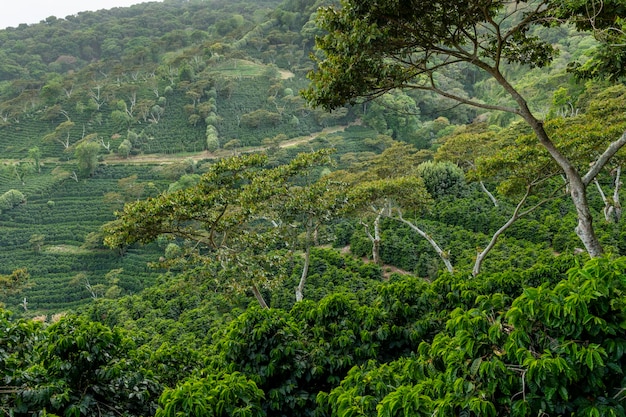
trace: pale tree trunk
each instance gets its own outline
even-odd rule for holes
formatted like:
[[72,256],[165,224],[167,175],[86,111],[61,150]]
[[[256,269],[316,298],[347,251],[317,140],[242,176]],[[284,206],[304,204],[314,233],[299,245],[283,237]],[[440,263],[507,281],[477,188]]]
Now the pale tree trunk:
[[498,202],[496,198],[494,196],[485,186],[482,180],[478,182],[480,186],[482,191],[486,193],[489,198],[492,202],[495,207],[498,207]]
[[472,272],[472,276],[475,277],[479,274],[484,260],[487,255],[495,245],[499,237],[516,221],[520,218],[532,212],[552,198],[551,196],[541,201],[535,205],[522,212],[520,210],[525,203],[530,193],[532,187],[530,185],[519,202],[509,220],[495,232],[487,246],[480,252],[477,255]]
[[593,218],[588,203],[586,193],[586,187],[580,177],[576,172],[568,176],[571,191],[570,195],[575,206],[578,218],[578,224],[575,230],[579,238],[582,242],[591,258],[595,258],[603,255],[603,249],[595,233],[593,226]]
[[[584,179],[573,165],[555,146],[544,129],[543,123],[534,116],[528,107],[526,102],[521,96],[499,73],[496,78],[500,83],[513,97],[520,107],[519,114],[532,128],[538,140],[564,172],[569,186],[570,196],[576,210],[578,221],[575,231],[591,258],[603,256],[603,249],[593,227],[593,218],[589,206],[586,193],[587,186],[600,170],[626,141],[626,132],[619,141],[612,143],[598,160],[594,164]],[[621,144],[617,145],[621,140]]]
[[303,289],[306,282],[307,277],[310,263],[310,248],[311,247],[307,246],[304,256],[304,264],[299,283],[295,290],[296,303],[303,300]]
[[379,210],[375,210],[377,214],[376,215],[373,226],[374,232],[373,236],[370,230],[369,225],[362,221],[360,223],[364,226],[365,232],[367,236],[372,243],[372,259],[375,264],[380,264],[380,244],[381,240],[380,229],[380,221],[384,212],[385,212],[386,208],[384,207]]
[[610,210],[611,204],[609,200],[606,196],[600,185],[596,177],[593,182],[596,186],[597,189],[600,194],[604,204],[603,212],[605,219],[607,222],[611,222],[611,217],[609,212]]
[[431,236],[423,231],[417,226],[411,222],[403,218],[402,214],[400,210],[398,210],[398,218],[396,219],[407,225],[421,236],[427,240],[434,249],[438,255],[444,263],[448,272],[452,274],[454,271],[453,267],[450,261],[448,253],[444,252]]
[[614,189],[613,198],[613,212],[612,214],[615,221],[617,223],[620,221],[622,212],[621,204],[619,198],[619,192],[621,188],[622,183],[621,182],[621,166],[618,166],[615,171]]
[[619,193],[621,186],[621,166],[618,166],[615,171],[615,176],[613,194],[611,201],[605,194],[596,177],[593,181],[604,203],[603,213],[606,221],[609,222],[619,222],[621,215],[621,205],[619,199]]
[[252,285],[251,289],[255,297],[263,309],[269,309],[269,308],[264,299],[260,291],[256,285]]
[[[303,300],[303,290],[308,276],[308,272],[310,264],[310,252],[311,246],[310,242],[311,236],[311,229],[312,225],[309,223],[306,234],[306,246],[304,256],[304,264],[299,283],[295,290],[296,303]],[[317,228],[314,230],[317,231]]]

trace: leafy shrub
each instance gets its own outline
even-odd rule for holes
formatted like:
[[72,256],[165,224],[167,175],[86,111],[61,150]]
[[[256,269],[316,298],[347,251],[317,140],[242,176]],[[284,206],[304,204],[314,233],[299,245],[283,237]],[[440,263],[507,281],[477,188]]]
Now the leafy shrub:
[[10,210],[17,206],[26,202],[26,198],[23,193],[15,189],[11,189],[0,196],[0,211]]
[[441,162],[426,161],[417,166],[417,174],[422,178],[429,193],[435,198],[439,198],[446,195],[457,195],[462,189],[465,183],[463,170],[455,164],[447,161]]
[[434,303],[434,310],[442,314],[447,310],[445,326],[431,340],[425,339],[413,355],[385,363],[370,361],[352,369],[340,385],[328,393],[318,394],[318,402],[325,413],[342,417],[371,415],[390,416],[410,415],[415,416],[447,415],[514,416],[557,415],[595,416],[625,416],[626,398],[623,394],[626,339],[622,333],[626,315],[626,258],[613,261],[595,258],[582,267],[571,269],[566,278],[556,283],[551,279],[538,287],[525,287],[516,299],[507,295],[507,284],[530,278],[528,274],[492,276],[484,280],[469,282],[461,277],[446,277],[445,281],[451,285],[446,292],[439,278],[434,291],[448,299],[444,304]]
[[134,355],[134,342],[119,329],[110,329],[98,323],[89,322],[83,318],[73,317],[66,317],[47,328],[44,335],[34,347],[36,355],[30,367],[22,369],[14,381],[17,387],[17,406],[15,411],[22,413],[43,410],[69,416],[114,416],[122,414],[141,415],[152,414],[156,408],[156,395],[160,388],[147,372],[142,369]]
[[240,373],[223,373],[215,375],[209,375],[205,378],[195,378],[187,380],[175,388],[166,390],[159,400],[162,408],[157,409],[156,417],[203,416],[226,417],[234,416],[249,417],[260,417],[266,415],[261,408],[261,404],[264,397],[263,391],[257,388],[255,383]]

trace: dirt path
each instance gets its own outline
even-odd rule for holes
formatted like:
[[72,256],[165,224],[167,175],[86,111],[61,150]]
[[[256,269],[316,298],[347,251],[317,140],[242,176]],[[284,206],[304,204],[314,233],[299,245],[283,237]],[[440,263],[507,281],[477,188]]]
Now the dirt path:
[[287,70],[282,69],[280,70],[279,71],[282,80],[293,78],[296,75],[292,72]]
[[[165,164],[177,162],[187,159],[191,159],[195,161],[220,158],[232,155],[232,151],[223,150],[219,150],[213,153],[206,151],[191,153],[163,154],[144,154],[123,158],[113,154],[104,157],[104,161],[108,164]],[[359,123],[358,121],[347,125],[337,126],[333,126],[307,136],[297,137],[280,143],[280,148],[285,148],[297,146],[309,142],[322,135],[344,131],[346,128]],[[265,150],[265,147],[260,146],[256,147],[250,147],[240,148],[236,151],[240,153],[258,152]]]

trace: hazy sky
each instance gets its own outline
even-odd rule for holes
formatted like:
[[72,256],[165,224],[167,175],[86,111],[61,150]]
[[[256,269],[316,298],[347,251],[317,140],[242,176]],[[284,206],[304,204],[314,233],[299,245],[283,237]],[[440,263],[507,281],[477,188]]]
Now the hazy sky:
[[81,11],[106,9],[110,9],[116,7],[124,7],[144,2],[149,0],[44,0],[2,0],[3,5],[0,8],[0,30],[10,26],[16,27],[21,23],[38,23],[48,17],[53,16],[60,18],[75,14]]

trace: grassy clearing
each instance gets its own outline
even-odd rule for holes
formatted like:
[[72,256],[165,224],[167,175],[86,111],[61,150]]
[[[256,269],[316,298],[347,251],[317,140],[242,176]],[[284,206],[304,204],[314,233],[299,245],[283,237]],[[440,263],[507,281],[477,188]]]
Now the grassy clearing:
[[262,75],[268,68],[266,65],[255,63],[251,61],[240,59],[232,59],[223,62],[214,67],[212,72],[218,73],[222,76],[235,78],[242,77],[257,77]]
[[63,244],[58,245],[43,247],[43,253],[56,254],[62,254],[81,255],[90,254],[92,251],[76,246],[69,245]]

